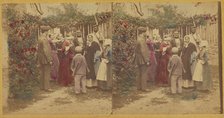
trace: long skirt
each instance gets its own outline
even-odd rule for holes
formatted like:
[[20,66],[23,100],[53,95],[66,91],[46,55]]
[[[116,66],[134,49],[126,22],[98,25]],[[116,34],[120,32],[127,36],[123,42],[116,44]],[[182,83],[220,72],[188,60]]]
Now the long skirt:
[[58,78],[59,62],[58,55],[57,56],[57,51],[53,51],[52,50],[51,55],[52,53],[53,63],[51,67],[51,79],[53,80],[57,80]]
[[199,82],[203,81],[202,75],[203,77],[202,73],[203,69],[202,71],[203,67],[202,69],[203,66],[201,60],[199,60],[196,65],[195,67],[195,71],[194,71],[192,79],[195,81],[199,81]]
[[151,61],[151,63],[149,67],[149,73],[148,71],[149,79],[148,78],[149,81],[154,83],[155,82],[155,78],[157,71],[156,73],[157,66],[157,62],[155,56],[155,54],[150,61]]
[[163,55],[159,61],[158,64],[157,73],[156,84],[164,86],[169,85],[170,81],[169,80],[169,73],[167,69],[169,58],[169,56],[167,55]]
[[59,74],[58,83],[63,86],[70,86],[68,85],[72,84],[73,80],[71,66],[70,68],[71,64],[71,60],[72,62],[71,55],[68,54],[63,57],[62,58],[60,62],[59,69]]
[[95,74],[97,75],[99,68],[99,66],[101,62],[100,61],[96,61],[94,65]]
[[97,75],[97,78],[95,79],[102,81],[107,81],[107,66],[106,59],[102,59],[102,63],[101,61]]
[[211,90],[212,88],[212,80],[210,74],[210,69],[208,64],[207,63],[203,64],[202,65],[200,60],[199,60],[195,68],[195,71],[193,76],[193,80],[195,81],[197,89],[200,90]]

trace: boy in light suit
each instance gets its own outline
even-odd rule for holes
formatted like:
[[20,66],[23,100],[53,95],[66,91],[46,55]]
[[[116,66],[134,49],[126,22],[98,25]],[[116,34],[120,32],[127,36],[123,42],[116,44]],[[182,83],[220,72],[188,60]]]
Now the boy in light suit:
[[178,49],[177,47],[173,47],[172,50],[173,55],[172,56],[169,61],[167,69],[168,69],[169,73],[169,77],[171,80],[171,93],[173,94],[178,93],[182,93],[182,77],[185,70],[184,69],[183,64],[181,59],[178,55]]
[[82,53],[82,47],[80,46],[78,46],[75,48],[76,54],[73,58],[71,66],[71,69],[73,72],[72,76],[74,77],[75,87],[75,93],[78,94],[81,92],[84,93],[86,93],[86,74],[88,70],[87,64],[85,58],[81,53]]

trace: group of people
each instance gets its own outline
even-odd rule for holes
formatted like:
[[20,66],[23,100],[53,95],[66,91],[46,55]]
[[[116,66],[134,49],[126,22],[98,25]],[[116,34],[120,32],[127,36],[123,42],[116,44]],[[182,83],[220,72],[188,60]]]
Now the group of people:
[[[198,90],[210,90],[212,86],[212,82],[210,74],[208,59],[208,43],[206,40],[202,40],[196,32],[196,27],[192,27],[189,35],[184,36],[184,39],[180,39],[180,35],[178,31],[173,32],[172,36],[168,35],[164,35],[163,39],[158,36],[151,36],[146,34],[147,28],[143,27],[139,27],[134,60],[136,67],[138,68],[137,85],[137,90],[147,91],[147,83],[148,81],[159,86],[171,86],[171,93],[182,93],[182,88],[194,88]],[[86,93],[86,87],[93,88],[98,88],[102,90],[112,90],[112,39],[105,39],[99,31],[98,26],[95,26],[93,33],[87,35],[87,39],[83,40],[81,31],[77,31],[75,35],[69,35],[65,37],[57,38],[59,37],[52,37],[52,35],[47,33],[43,33],[39,40],[37,57],[38,61],[38,67],[40,67],[40,88],[47,91],[51,91],[49,83],[50,79],[56,81],[59,85],[66,86],[75,85],[74,90],[76,94],[82,93]]]
[[171,86],[171,93],[182,93],[182,88],[193,88],[196,90],[211,90],[212,85],[212,81],[210,75],[209,65],[208,60],[208,51],[207,53],[208,46],[208,42],[204,39],[203,41],[200,37],[196,32],[196,27],[191,27],[191,32],[189,35],[185,35],[184,39],[180,39],[180,35],[178,31],[174,31],[172,35],[164,35],[163,39],[158,36],[150,36],[146,34],[147,29],[144,27],[138,27],[138,34],[135,53],[135,57],[134,61],[137,68],[138,68],[137,85],[137,90],[148,91],[147,86],[148,81],[159,86]]
[[82,37],[82,33],[80,31],[76,31],[75,34],[69,34],[64,37],[60,36],[54,37],[47,32],[43,33],[39,39],[38,46],[38,51],[37,55],[38,63],[38,67],[40,67],[40,89],[47,91],[52,91],[50,85],[50,81],[56,81],[59,85],[64,86],[74,86],[74,92],[77,94],[82,93],[86,93],[86,88],[98,88],[102,90],[111,90],[112,86],[112,68],[111,64],[112,52],[112,43],[111,39],[105,39],[99,30],[97,25],[93,28],[93,33],[88,34],[86,40]]

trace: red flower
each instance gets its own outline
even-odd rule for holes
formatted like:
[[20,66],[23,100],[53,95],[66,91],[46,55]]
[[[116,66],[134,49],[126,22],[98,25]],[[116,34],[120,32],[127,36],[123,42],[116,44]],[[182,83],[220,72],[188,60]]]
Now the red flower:
[[26,35],[28,38],[30,36],[30,32],[27,32]]
[[22,25],[24,22],[24,20],[21,20]]
[[8,25],[12,28],[16,27],[15,26],[15,23],[11,23]]

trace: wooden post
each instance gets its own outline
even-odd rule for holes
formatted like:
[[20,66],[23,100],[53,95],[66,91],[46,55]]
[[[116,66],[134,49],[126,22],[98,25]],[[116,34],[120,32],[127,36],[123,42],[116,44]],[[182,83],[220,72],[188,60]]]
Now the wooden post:
[[188,34],[188,30],[186,25],[186,36]]
[[208,40],[207,37],[207,26],[208,25],[204,26],[204,37],[207,41]]
[[89,30],[89,23],[87,26],[88,35],[90,31]]
[[84,38],[85,35],[84,24],[82,26],[82,37],[84,40],[85,36]]
[[105,25],[105,37],[108,38],[108,32],[107,34],[108,29],[107,26],[108,26],[106,22]]
[[181,25],[180,28],[180,40],[183,44],[184,40],[184,34],[183,27],[185,26]]

